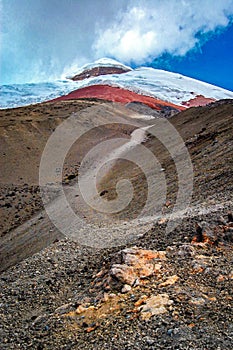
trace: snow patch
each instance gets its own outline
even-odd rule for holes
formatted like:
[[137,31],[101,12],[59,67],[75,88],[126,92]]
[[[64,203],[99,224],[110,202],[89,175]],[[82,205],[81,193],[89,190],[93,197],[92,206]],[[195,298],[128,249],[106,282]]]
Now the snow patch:
[[151,120],[155,119],[155,117],[151,115],[143,115],[139,114],[135,114],[131,116],[133,119],[149,120]]

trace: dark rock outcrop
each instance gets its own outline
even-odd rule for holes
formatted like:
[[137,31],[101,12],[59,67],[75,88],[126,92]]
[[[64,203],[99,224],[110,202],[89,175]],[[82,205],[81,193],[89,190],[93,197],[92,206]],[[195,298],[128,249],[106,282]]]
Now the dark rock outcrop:
[[71,80],[76,81],[83,80],[92,77],[96,77],[101,75],[116,74],[120,74],[128,72],[130,70],[126,68],[114,67],[103,67],[99,66],[97,67],[93,67],[95,68],[85,70],[79,74],[78,74],[71,78]]

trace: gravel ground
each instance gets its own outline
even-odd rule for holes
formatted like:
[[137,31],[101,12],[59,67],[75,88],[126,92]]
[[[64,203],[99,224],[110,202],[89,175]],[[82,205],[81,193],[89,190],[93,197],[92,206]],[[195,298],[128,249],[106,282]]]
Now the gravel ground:
[[[152,275],[145,284],[134,287],[127,294],[123,294],[116,289],[104,291],[103,285],[93,285],[94,277],[104,266],[107,271],[116,259],[117,252],[125,247],[93,251],[68,240],[58,242],[4,272],[0,277],[1,289],[1,349],[114,349],[119,348],[126,349],[230,349],[233,344],[232,309],[232,244],[229,240],[220,242],[216,245],[206,244],[190,244],[195,234],[195,224],[205,221],[211,227],[216,225],[220,214],[227,220],[227,212],[233,207],[229,205],[217,212],[186,218],[180,226],[168,236],[165,235],[165,224],[155,224],[153,229],[130,245],[155,250],[167,250],[167,259],[158,283]],[[88,324],[83,316],[70,317],[68,312],[76,310],[80,304],[99,305],[104,292],[109,294],[114,293],[120,300],[120,310],[108,310],[105,317]],[[138,314],[133,313],[134,303],[145,295],[150,296],[166,292],[173,302],[172,308],[162,315],[157,315],[143,321]],[[172,275],[180,277],[174,285],[159,288],[157,284]]]

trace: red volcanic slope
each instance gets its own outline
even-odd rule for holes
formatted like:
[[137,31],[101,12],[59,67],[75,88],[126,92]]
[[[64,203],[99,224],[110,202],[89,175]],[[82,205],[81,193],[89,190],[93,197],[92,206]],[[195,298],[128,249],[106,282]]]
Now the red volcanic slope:
[[189,100],[189,101],[181,103],[185,106],[189,107],[193,107],[204,106],[207,105],[209,103],[216,101],[215,99],[211,98],[207,98],[202,95],[198,95],[194,98]]
[[51,101],[72,100],[82,98],[95,98],[102,99],[114,102],[119,102],[125,104],[131,102],[140,102],[145,104],[154,109],[160,110],[162,106],[169,106],[174,108],[178,110],[185,110],[186,107],[177,106],[177,105],[167,102],[148,96],[141,95],[131,91],[118,87],[114,87],[107,85],[94,85],[78,89],[68,94],[69,95],[62,96]]

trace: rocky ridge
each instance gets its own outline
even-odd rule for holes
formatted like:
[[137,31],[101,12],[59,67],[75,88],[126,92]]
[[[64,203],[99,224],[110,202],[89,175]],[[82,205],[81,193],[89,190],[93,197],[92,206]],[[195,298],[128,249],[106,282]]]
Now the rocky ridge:
[[101,75],[116,74],[122,74],[127,72],[131,70],[128,69],[119,67],[113,67],[115,66],[109,67],[105,67],[99,66],[91,69],[87,69],[71,78],[72,80],[76,81],[86,79],[92,77],[96,77]]

